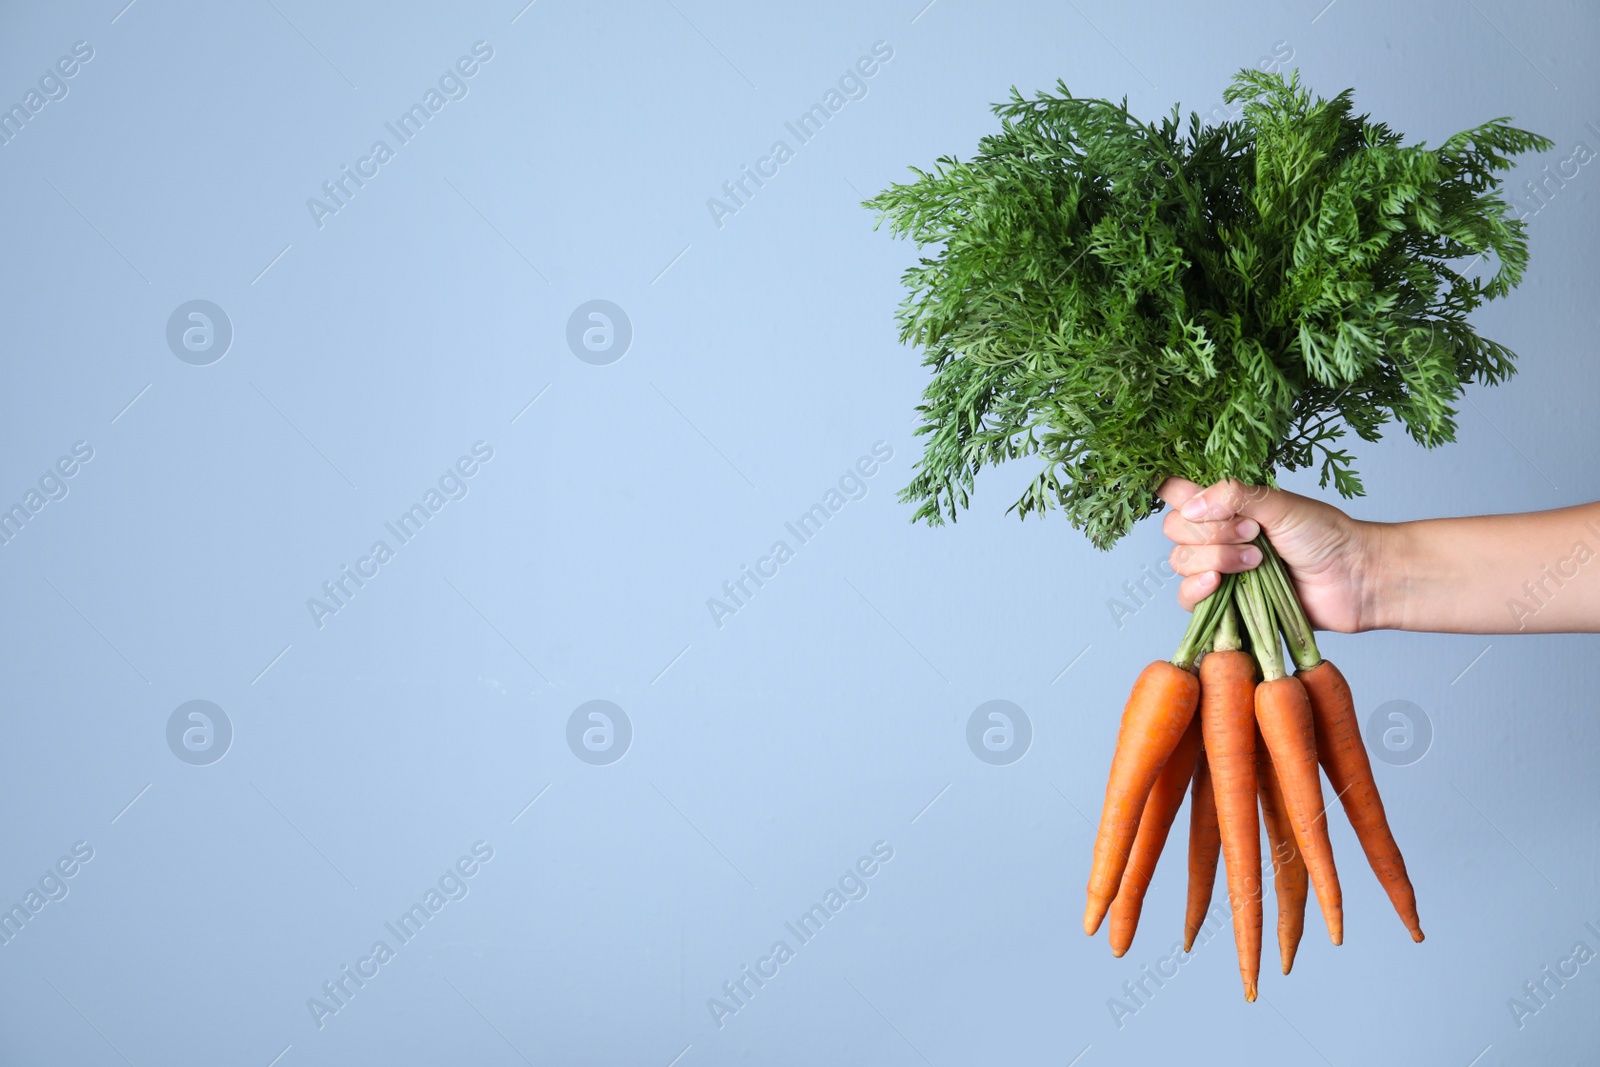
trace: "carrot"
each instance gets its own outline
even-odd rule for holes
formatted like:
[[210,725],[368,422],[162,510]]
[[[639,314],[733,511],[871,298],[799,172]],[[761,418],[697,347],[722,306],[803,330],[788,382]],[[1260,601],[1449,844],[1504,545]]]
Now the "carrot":
[[1145,804],[1131,851],[1117,894],[1110,907],[1109,942],[1114,956],[1121,957],[1131,945],[1142,910],[1142,905],[1172,824],[1188,790],[1200,748],[1200,719],[1192,716],[1189,726],[1162,768]]
[[1327,827],[1320,780],[1311,706],[1303,684],[1292,675],[1265,680],[1256,688],[1256,716],[1276,770],[1295,840],[1304,857],[1333,945],[1342,944],[1342,897]]
[[1289,974],[1303,933],[1308,890],[1308,875],[1303,855],[1296,846],[1276,772],[1258,728],[1257,741],[1257,769],[1260,803],[1271,849],[1275,875],[1274,882],[1278,910],[1277,927],[1282,973]]
[[1260,833],[1257,817],[1254,704],[1255,662],[1249,654],[1234,649],[1208,653],[1200,663],[1202,735],[1211,774],[1241,975],[1247,1002],[1256,1000],[1260,964],[1262,921]]
[[1195,768],[1191,796],[1191,820],[1188,861],[1189,876],[1183,947],[1185,952],[1189,951],[1210,907],[1221,846],[1216,805],[1207,758],[1202,745]]
[[1317,666],[1296,672],[1310,698],[1318,757],[1367,856],[1369,863],[1416,943],[1424,939],[1417,912],[1415,893],[1407,874],[1404,859],[1390,829],[1363,741],[1350,687],[1335,664],[1323,659]]
[[1118,890],[1148,797],[1160,771],[1190,725],[1199,697],[1200,684],[1193,672],[1160,659],[1147,666],[1138,677],[1123,711],[1117,745],[1110,767],[1104,805],[1094,847],[1083,925],[1086,934],[1095,934]]

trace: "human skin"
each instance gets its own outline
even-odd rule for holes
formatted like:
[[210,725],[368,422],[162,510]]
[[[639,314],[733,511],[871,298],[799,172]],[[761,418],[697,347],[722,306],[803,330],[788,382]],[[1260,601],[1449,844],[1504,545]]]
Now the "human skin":
[[1263,530],[1287,566],[1310,622],[1315,628],[1349,633],[1378,629],[1457,633],[1600,632],[1600,502],[1541,512],[1385,523],[1357,520],[1329,504],[1287,491],[1229,481],[1204,488],[1180,478],[1169,478],[1158,493],[1170,507],[1162,530],[1174,543],[1171,565],[1183,577],[1177,596],[1187,611],[1217,588],[1221,574],[1247,571],[1260,563],[1260,550],[1247,542]]

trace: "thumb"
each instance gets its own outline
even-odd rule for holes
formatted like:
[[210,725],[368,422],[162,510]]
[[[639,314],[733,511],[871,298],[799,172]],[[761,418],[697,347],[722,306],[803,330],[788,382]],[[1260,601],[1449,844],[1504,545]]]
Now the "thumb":
[[1264,530],[1273,530],[1289,519],[1298,498],[1293,494],[1267,486],[1248,485],[1236,479],[1229,479],[1211,486],[1189,498],[1179,509],[1183,517],[1192,521],[1225,521],[1238,516],[1254,519]]

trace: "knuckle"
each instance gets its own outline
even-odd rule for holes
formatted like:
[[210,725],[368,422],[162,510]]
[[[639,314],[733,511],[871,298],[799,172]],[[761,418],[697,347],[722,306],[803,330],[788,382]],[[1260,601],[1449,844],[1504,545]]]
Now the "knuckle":
[[1229,478],[1227,484],[1225,498],[1229,509],[1235,513],[1249,501],[1249,487],[1237,478]]
[[1236,549],[1231,546],[1219,547],[1214,568],[1224,573],[1235,573],[1244,568],[1242,562]]

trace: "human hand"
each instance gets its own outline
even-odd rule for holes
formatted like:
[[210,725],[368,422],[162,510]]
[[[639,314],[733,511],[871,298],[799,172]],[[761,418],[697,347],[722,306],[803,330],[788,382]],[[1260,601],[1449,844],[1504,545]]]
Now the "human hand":
[[1372,611],[1368,589],[1376,552],[1375,526],[1355,520],[1331,505],[1286,491],[1228,480],[1204,489],[1194,483],[1174,476],[1163,483],[1157,493],[1171,508],[1163,522],[1163,533],[1176,544],[1169,559],[1174,570],[1184,577],[1178,589],[1179,602],[1188,611],[1219,586],[1222,574],[1251,570],[1261,562],[1260,549],[1248,543],[1263,530],[1286,565],[1308,619],[1315,628],[1349,633],[1371,628]]

